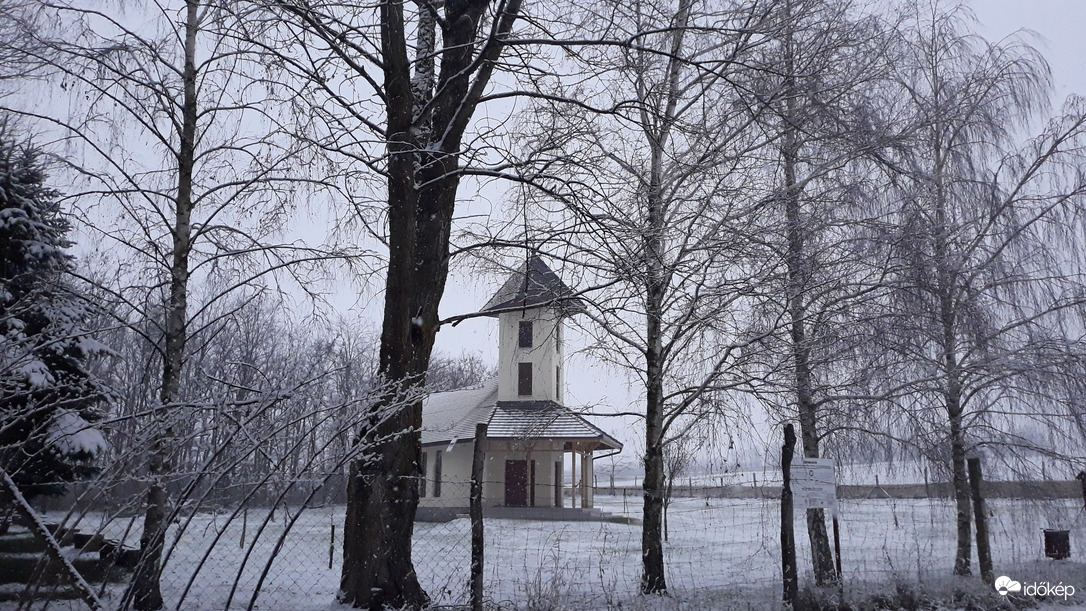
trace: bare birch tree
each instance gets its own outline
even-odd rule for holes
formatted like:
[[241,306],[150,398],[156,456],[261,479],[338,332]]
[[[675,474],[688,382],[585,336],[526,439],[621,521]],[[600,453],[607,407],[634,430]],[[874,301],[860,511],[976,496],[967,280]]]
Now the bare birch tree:
[[[799,420],[803,457],[820,458],[825,440],[847,416],[840,417],[863,386],[863,372],[871,367],[858,359],[857,346],[869,341],[870,321],[865,322],[862,302],[878,295],[885,272],[875,241],[880,212],[872,195],[877,189],[868,155],[889,144],[886,123],[877,115],[879,95],[886,90],[885,37],[874,16],[863,14],[863,6],[847,0],[836,2],[786,0],[776,5],[774,42],[763,47],[764,75],[750,81],[751,107],[761,109],[759,124],[773,135],[768,151],[772,204],[766,207],[760,237],[763,256],[776,264],[760,288],[759,326],[768,332],[749,375],[765,377],[768,383],[761,398]],[[823,509],[806,509],[815,578],[820,585],[837,579]]]
[[522,170],[532,186],[524,191],[519,235],[506,236],[506,242],[545,251],[582,273],[588,313],[583,329],[593,339],[592,354],[630,373],[643,393],[641,408],[620,411],[645,423],[641,592],[651,594],[666,592],[662,518],[668,493],[666,447],[679,443],[699,421],[722,417],[727,411],[726,391],[747,384],[731,372],[749,338],[740,334],[753,285],[764,270],[743,250],[765,193],[751,177],[758,169],[756,150],[766,142],[752,128],[756,122],[736,88],[763,40],[773,2],[724,3],[683,0],[677,4],[598,2],[564,18],[570,39],[597,41],[571,51],[549,79],[541,79],[539,100],[523,128],[524,158],[533,160]]
[[906,6],[895,74],[901,93],[897,116],[920,127],[897,159],[897,228],[892,241],[896,258],[891,321],[885,338],[897,361],[896,377],[910,384],[910,396],[897,402],[904,415],[887,419],[901,424],[933,460],[948,465],[957,506],[957,546],[954,573],[970,574],[970,498],[965,457],[988,446],[998,453],[1019,448],[1061,454],[1082,442],[1062,435],[1058,444],[1038,444],[1037,426],[1056,431],[1073,431],[1075,415],[1068,374],[1082,358],[1081,321],[1075,318],[1083,303],[1082,199],[1086,191],[1083,164],[1086,140],[1086,105],[1073,98],[1041,134],[1019,147],[1014,142],[1049,101],[1049,71],[1042,57],[1017,36],[993,44],[968,34],[969,14],[964,7],[932,1]]
[[[18,20],[20,35],[31,42],[19,48],[20,57],[50,92],[79,100],[69,107],[37,104],[34,95],[10,96],[10,108],[64,138],[75,181],[69,197],[85,221],[84,229],[96,239],[125,253],[115,285],[104,287],[125,310],[113,310],[121,320],[143,330],[161,369],[152,386],[158,390],[147,423],[148,478],[140,563],[124,602],[144,611],[164,607],[159,584],[164,533],[174,510],[166,491],[178,450],[177,437],[186,423],[183,378],[190,352],[189,343],[203,330],[196,322],[211,304],[233,293],[250,291],[264,277],[327,255],[273,240],[285,215],[284,198],[297,183],[290,140],[274,138],[277,127],[269,78],[256,85],[266,66],[242,34],[247,19],[234,4],[200,0],[165,2],[121,12],[83,2],[25,2]],[[231,278],[193,303],[192,282],[208,277]]]

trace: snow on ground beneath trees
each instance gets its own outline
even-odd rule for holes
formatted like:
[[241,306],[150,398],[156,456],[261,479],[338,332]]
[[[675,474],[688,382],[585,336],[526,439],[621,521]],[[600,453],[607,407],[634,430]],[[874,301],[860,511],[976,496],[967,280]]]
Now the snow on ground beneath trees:
[[[504,608],[629,609],[775,609],[780,596],[779,503],[773,500],[682,498],[674,500],[668,515],[667,575],[671,598],[639,597],[641,526],[608,522],[549,522],[490,519],[486,523],[485,589],[487,598]],[[840,501],[842,562],[847,597],[856,601],[878,594],[892,594],[900,583],[945,599],[964,583],[950,577],[955,548],[954,506],[943,499],[879,499]],[[241,520],[226,524],[226,515],[196,514],[168,561],[161,585],[170,609],[176,605],[207,548],[215,548],[195,577],[181,609],[223,609],[238,578],[231,608],[244,609],[284,529],[284,511],[267,523],[255,546],[250,546],[266,513],[249,510],[245,548],[241,547]],[[1007,575],[1020,583],[1045,582],[1075,586],[1076,594],[1058,609],[1086,609],[1086,518],[1079,519],[1081,500],[1039,501],[994,499],[988,503],[996,575]],[[255,608],[295,611],[340,608],[334,601],[340,572],[343,507],[305,510],[282,542],[282,550],[267,571]],[[470,523],[465,517],[446,523],[417,523],[413,558],[421,581],[438,606],[466,603],[470,550]],[[1052,561],[1043,555],[1042,529],[1071,529],[1072,560]],[[640,498],[596,495],[596,507],[614,514],[640,518]],[[796,532],[801,584],[812,583],[805,520],[796,518]],[[138,519],[113,520],[102,529],[108,537],[121,538],[134,547],[139,538]],[[85,515],[82,530],[93,530],[101,516]],[[334,524],[337,532],[329,569],[329,538]],[[963,585],[978,591],[985,588],[975,577]]]

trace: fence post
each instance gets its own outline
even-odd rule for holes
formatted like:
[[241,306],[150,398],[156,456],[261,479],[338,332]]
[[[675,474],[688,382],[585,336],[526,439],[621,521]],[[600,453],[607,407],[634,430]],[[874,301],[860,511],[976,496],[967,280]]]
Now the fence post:
[[783,476],[781,499],[781,538],[783,589],[784,602],[794,609],[798,595],[798,574],[797,570],[794,528],[793,495],[790,485],[791,473],[790,469],[794,453],[794,446],[796,442],[796,437],[793,424],[785,424],[781,461]]
[[485,448],[487,432],[487,423],[479,423],[476,428],[471,475],[470,495],[469,500],[470,506],[469,510],[471,523],[471,564],[470,587],[471,607],[473,611],[483,611],[483,576],[484,554],[483,501],[483,478],[485,462]]
[[989,585],[994,585],[994,574],[987,525],[987,515],[984,498],[981,493],[982,472],[979,458],[968,458],[967,463],[973,503],[976,530],[977,552],[982,580]]

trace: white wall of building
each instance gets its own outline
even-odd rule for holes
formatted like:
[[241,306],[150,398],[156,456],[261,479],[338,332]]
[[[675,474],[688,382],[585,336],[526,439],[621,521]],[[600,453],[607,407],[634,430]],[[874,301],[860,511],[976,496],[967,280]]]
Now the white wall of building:
[[[555,505],[555,465],[562,463],[563,455],[559,444],[537,444],[530,449],[514,447],[519,444],[508,442],[492,441],[488,449],[484,471],[484,506],[505,506],[505,461],[510,460],[536,461],[535,496],[535,506],[551,507]],[[456,444],[450,452],[446,446],[423,447],[426,458],[426,496],[422,496],[419,501],[421,507],[467,507],[469,503],[471,466],[473,451],[473,442],[469,440]],[[440,497],[434,497],[435,453],[442,452],[442,481]],[[563,467],[563,477],[568,477]],[[532,498],[529,490],[529,505]]]
[[[534,308],[522,311],[499,314],[499,376],[498,401],[552,400],[559,403],[563,402],[562,382],[565,374],[559,369],[563,364],[562,329],[561,318],[553,308]],[[531,363],[533,379],[531,395],[518,395],[518,381],[519,363]],[[533,346],[529,348],[519,348],[519,325],[521,321],[533,321]]]
[[[424,447],[426,470],[426,496],[420,496],[420,507],[467,507],[470,490],[471,465],[473,456],[473,442],[469,441],[456,443],[450,452],[447,445]],[[442,453],[441,493],[440,497],[435,497],[434,492],[436,461],[435,457],[438,452]]]

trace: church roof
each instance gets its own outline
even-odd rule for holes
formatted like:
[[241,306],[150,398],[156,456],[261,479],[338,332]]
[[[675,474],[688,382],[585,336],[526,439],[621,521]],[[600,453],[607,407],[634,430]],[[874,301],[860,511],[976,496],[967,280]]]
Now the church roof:
[[476,425],[483,422],[489,422],[494,410],[497,394],[497,377],[474,388],[430,394],[423,402],[423,412],[422,444],[446,442],[456,439],[474,439]]
[[499,313],[504,310],[552,305],[575,312],[584,310],[582,300],[572,296],[574,293],[538,256],[532,255],[517,272],[513,274],[491,298],[481,311]]
[[602,449],[622,449],[622,443],[567,408],[553,401],[497,401],[497,380],[493,379],[476,388],[431,394],[423,403],[423,427],[421,433],[423,445],[474,439],[476,425],[485,421],[488,425],[487,437],[491,439],[581,441],[598,440]]

